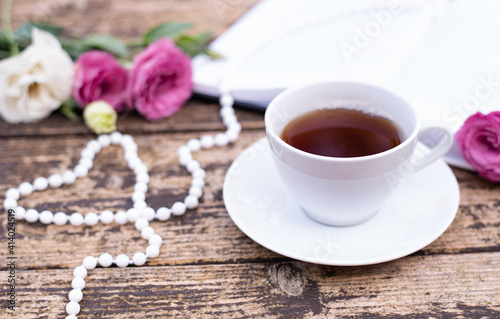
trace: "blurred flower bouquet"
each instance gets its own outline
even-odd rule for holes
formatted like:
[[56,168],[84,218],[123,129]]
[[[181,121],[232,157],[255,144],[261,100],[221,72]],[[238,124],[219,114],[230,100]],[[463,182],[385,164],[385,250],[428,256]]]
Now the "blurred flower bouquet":
[[[92,35],[82,39],[63,37],[63,28],[45,24],[30,22],[15,30],[10,27],[9,15],[10,7],[3,7],[3,29],[0,33],[0,104],[0,116],[9,123],[27,123],[39,121],[58,109],[71,120],[79,120],[82,109],[86,125],[97,133],[108,133],[116,129],[116,112],[134,109],[150,121],[156,121],[169,116],[178,111],[191,96],[192,82],[192,74],[190,58],[200,54],[206,54],[213,58],[219,57],[216,53],[209,50],[207,44],[211,33],[192,35],[183,34],[192,25],[182,22],[171,22],[162,24],[150,30],[140,40],[126,43],[110,35]],[[9,5],[11,1],[3,1]]]

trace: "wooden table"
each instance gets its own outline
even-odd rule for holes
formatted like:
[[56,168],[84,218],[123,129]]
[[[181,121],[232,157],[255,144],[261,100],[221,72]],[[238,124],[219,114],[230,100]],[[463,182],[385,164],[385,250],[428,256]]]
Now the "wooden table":
[[[226,170],[240,152],[264,135],[263,113],[239,109],[236,113],[244,128],[240,138],[233,146],[199,152],[198,157],[207,174],[207,185],[198,210],[165,222],[153,222],[153,227],[165,239],[160,256],[141,267],[95,269],[88,274],[80,318],[332,318],[500,318],[500,189],[471,172],[453,169],[460,184],[461,200],[458,215],[448,230],[432,244],[407,257],[377,265],[358,267],[321,266],[292,260],[265,249],[244,235],[231,220],[222,201],[222,185]],[[16,311],[7,311],[8,284],[6,214],[4,210],[0,216],[0,260],[0,318],[64,318],[73,269],[88,255],[131,253],[143,250],[147,245],[131,224],[120,226],[116,224],[81,227],[16,223]],[[154,25],[167,20],[193,21],[195,31],[212,30],[218,35],[257,0],[148,0],[144,1],[122,0],[46,0],[42,1],[18,0],[13,7],[12,20],[16,27],[32,18],[66,26],[70,35],[80,36],[104,31],[125,38],[138,36]],[[152,124],[135,114],[120,116],[118,130],[133,135],[139,146],[139,153],[150,170],[151,180],[148,201],[156,208],[184,199],[190,180],[189,174],[177,164],[176,149],[191,138],[224,130],[218,115],[219,107],[216,103],[194,97],[177,115]],[[79,151],[93,137],[82,123],[74,124],[57,113],[42,122],[28,125],[10,125],[0,121],[0,194],[24,181],[30,181],[35,177],[59,173],[77,164]],[[73,186],[36,193],[20,204],[40,210],[89,212],[130,207],[133,179],[121,158],[121,149],[114,147],[104,150],[96,159],[94,168],[87,177]]]

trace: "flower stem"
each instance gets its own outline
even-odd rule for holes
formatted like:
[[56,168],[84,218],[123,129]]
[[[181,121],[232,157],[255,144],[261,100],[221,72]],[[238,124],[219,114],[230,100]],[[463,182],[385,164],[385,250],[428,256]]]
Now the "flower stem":
[[11,55],[15,55],[19,53],[19,49],[16,43],[15,44],[15,39],[13,31],[11,24],[11,18],[10,20],[11,10],[13,0],[2,0],[2,27],[6,35],[9,42],[9,47]]

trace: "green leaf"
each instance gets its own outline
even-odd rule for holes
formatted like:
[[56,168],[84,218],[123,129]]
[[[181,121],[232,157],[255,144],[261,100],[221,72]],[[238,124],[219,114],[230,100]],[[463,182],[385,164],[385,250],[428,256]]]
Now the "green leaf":
[[223,59],[224,57],[223,55],[215,51],[208,49],[203,52],[203,53],[207,55],[207,56],[213,60]]
[[44,23],[29,21],[14,31],[14,35],[17,43],[21,43],[25,45],[29,44],[31,42],[32,30],[34,27],[48,32],[52,34],[57,37],[61,35],[64,29],[61,27],[48,24]]
[[59,108],[59,111],[66,117],[70,120],[74,122],[77,122],[81,120],[80,116],[76,113],[77,108],[77,104],[71,99],[64,101]]
[[6,58],[10,57],[11,55],[11,54],[9,49],[3,50],[5,49],[0,49],[0,60]]
[[88,47],[92,49],[104,50],[116,56],[121,57],[128,55],[128,49],[126,45],[122,41],[117,38],[110,35],[100,34],[99,35],[95,35],[88,37],[83,40],[83,44]]
[[61,38],[59,39],[63,49],[67,52],[72,59],[75,60],[84,52],[85,52],[86,48],[80,40],[77,40],[65,38]]
[[209,52],[208,47],[208,41],[210,37],[211,33],[207,32],[201,34],[192,36],[190,35],[186,35],[180,36],[176,42],[176,45],[184,51],[189,56],[193,57],[201,53],[205,53]]
[[7,50],[11,47],[9,46],[10,42],[9,39],[6,33],[2,31],[0,33],[0,50]]
[[57,37],[61,35],[63,33],[64,29],[63,27],[58,26],[41,22],[32,22],[34,21],[30,22],[33,26],[37,28],[48,32],[52,34]]
[[143,40],[144,46],[154,42],[163,37],[174,38],[178,36],[184,31],[191,27],[192,25],[191,23],[181,22],[168,22],[157,26],[151,29],[144,35]]

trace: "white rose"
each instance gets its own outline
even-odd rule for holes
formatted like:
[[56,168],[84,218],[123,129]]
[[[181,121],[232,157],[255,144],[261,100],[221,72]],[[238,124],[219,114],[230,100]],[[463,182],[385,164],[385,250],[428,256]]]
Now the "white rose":
[[38,121],[46,117],[59,107],[62,101],[70,98],[74,72],[74,65],[68,54],[64,51],[56,38],[48,32],[33,28],[32,33],[32,44],[19,54],[0,61],[0,116],[9,123],[32,122]]

